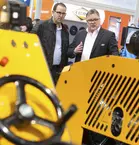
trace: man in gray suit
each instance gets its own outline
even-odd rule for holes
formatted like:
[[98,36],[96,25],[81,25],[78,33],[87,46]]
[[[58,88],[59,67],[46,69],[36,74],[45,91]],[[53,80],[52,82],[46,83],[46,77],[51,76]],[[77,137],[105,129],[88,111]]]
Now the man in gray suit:
[[75,61],[81,61],[88,60],[92,58],[107,55],[119,55],[117,43],[114,33],[108,30],[103,29],[100,24],[100,16],[98,11],[94,9],[92,9],[88,11],[86,15],[87,26],[88,26],[86,30],[82,30],[78,32],[73,41],[70,45],[68,51],[68,57],[73,58],[77,57],[76,58]]

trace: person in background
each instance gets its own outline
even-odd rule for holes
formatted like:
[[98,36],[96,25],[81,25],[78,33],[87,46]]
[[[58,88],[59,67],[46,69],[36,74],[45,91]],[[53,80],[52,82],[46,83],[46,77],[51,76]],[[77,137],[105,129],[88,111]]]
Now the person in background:
[[69,34],[63,23],[62,23],[66,15],[66,5],[63,3],[56,3],[53,7],[52,11],[52,15],[51,19],[45,21],[41,24],[39,25],[37,33],[40,39],[44,53],[45,56],[47,60],[49,67],[50,70],[55,84],[57,83],[60,73],[64,66],[67,65],[68,59],[67,55],[67,51],[69,46]]
[[32,20],[30,17],[27,17],[26,20],[25,25],[22,25],[21,24],[20,29],[22,32],[26,32],[30,33],[33,27]]
[[100,17],[99,13],[96,9],[92,9],[87,12],[86,17],[87,25],[87,29],[82,30],[77,33],[73,41],[70,45],[68,51],[68,57],[73,58],[75,58],[75,62],[80,61],[89,60],[89,59],[101,56],[108,55],[119,55],[119,53],[116,39],[114,33],[108,30],[103,29],[100,24]]
[[127,46],[130,41],[131,36],[132,36],[135,31],[131,31],[128,35],[126,39],[126,40],[125,44],[123,48],[121,48],[120,55],[120,56],[128,58],[132,58],[135,59],[136,57],[137,56],[131,53],[127,50]]
[[132,55],[133,53],[136,57],[134,58],[139,59],[139,31],[132,31],[128,36],[126,40],[126,47],[129,53],[130,52]]
[[36,34],[39,26],[42,22],[40,19],[35,19],[32,21],[33,27],[31,31],[31,33],[32,33]]
[[126,43],[123,48],[121,48],[120,52],[120,56],[128,58],[131,58],[135,59],[137,57],[133,54],[132,54],[129,52],[128,51],[126,47]]

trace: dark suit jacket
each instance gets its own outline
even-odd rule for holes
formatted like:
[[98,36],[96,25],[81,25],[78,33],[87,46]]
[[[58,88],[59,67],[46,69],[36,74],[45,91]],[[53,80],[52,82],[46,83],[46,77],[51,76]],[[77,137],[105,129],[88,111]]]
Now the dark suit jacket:
[[[56,25],[53,21],[52,18],[50,19],[45,21],[39,25],[37,33],[40,39],[44,53],[44,54],[46,58],[50,69],[52,68],[53,62],[53,58],[55,46],[56,40]],[[61,62],[60,64],[61,68],[65,66],[66,65],[67,65],[68,60],[67,53],[69,45],[69,34],[65,26],[62,23],[62,29],[61,33],[62,45],[61,51],[62,53],[61,58]]]
[[[117,43],[115,36],[116,35],[112,32],[108,30],[106,30],[102,28],[100,28],[98,35],[96,39],[93,47],[92,50],[90,57],[91,58],[107,55],[119,55]],[[70,45],[68,51],[68,57],[73,58],[75,57],[74,50],[78,44],[82,41],[83,45],[84,45],[85,40],[87,33],[87,31],[85,30],[83,30],[79,32],[78,33],[75,37],[73,41]],[[83,54],[76,54],[76,58],[75,60],[76,62],[81,60],[81,55]]]

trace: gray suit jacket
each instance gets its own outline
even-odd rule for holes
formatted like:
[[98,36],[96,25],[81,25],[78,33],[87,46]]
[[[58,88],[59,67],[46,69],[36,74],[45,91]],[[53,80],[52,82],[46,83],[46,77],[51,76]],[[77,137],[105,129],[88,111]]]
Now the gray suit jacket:
[[[96,39],[93,47],[92,50],[90,57],[91,58],[107,55],[119,55],[117,43],[115,36],[116,35],[112,32],[108,30],[106,30],[102,28],[100,28],[98,35]],[[75,57],[74,50],[78,44],[82,41],[84,46],[85,39],[87,34],[87,31],[86,30],[82,30],[78,32],[73,41],[70,45],[68,49],[68,57],[73,58]],[[76,57],[75,62],[76,60],[76,62],[81,60],[81,55],[83,54],[77,54]]]

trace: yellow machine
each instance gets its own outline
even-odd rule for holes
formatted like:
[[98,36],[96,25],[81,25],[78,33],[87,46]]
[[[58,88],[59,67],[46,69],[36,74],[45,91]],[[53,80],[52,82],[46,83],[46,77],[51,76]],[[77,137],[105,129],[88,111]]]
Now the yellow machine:
[[[0,145],[66,145],[72,142],[78,145],[84,144],[87,145],[121,145],[126,144],[135,145],[139,145],[139,87],[139,74],[136,70],[139,64],[138,58],[137,60],[122,58],[116,56],[105,56],[87,61],[79,62],[64,68],[57,85],[55,89],[38,37],[36,35],[20,32],[16,32],[9,29],[6,30],[0,29]],[[3,1],[0,1],[0,23],[6,23],[10,20],[14,27],[9,28],[14,28],[20,22],[18,17],[15,22],[14,17],[9,19],[9,15],[4,15],[8,12],[6,10],[2,5],[6,6]],[[68,108],[71,104],[76,104],[79,108],[77,113],[67,122],[77,109],[75,105]],[[8,16],[4,21],[3,16]],[[2,14],[1,8],[4,10]],[[24,20],[22,16],[22,21]]]
[[[68,119],[73,113],[77,109],[73,106],[64,114],[63,110],[59,101],[54,92],[55,92],[54,86],[50,75],[49,70],[40,45],[38,37],[36,35],[19,32],[15,32],[10,30],[0,30],[0,34],[1,38],[0,43],[0,51],[1,49],[0,58],[0,120],[0,129],[1,133],[0,144],[3,145],[11,145],[12,143],[24,145],[47,144],[51,143],[55,139],[60,141],[62,135],[62,141],[70,142],[70,137],[67,129],[64,130],[65,123]],[[10,140],[11,142],[7,141],[6,139]]]
[[[88,145],[92,144],[88,142],[90,134],[93,145],[115,145],[119,141],[120,141],[126,144],[135,145],[139,145],[139,75],[138,71],[139,64],[139,60],[135,59],[122,58],[117,56],[103,56],[105,57],[94,58],[91,60],[82,62],[74,63],[73,65],[65,67],[61,75],[58,83],[56,89],[59,96],[62,101],[64,108],[68,107],[70,103],[75,103],[78,107],[78,111],[68,123],[68,128],[71,133],[71,137],[73,142],[79,145],[83,143]],[[97,134],[101,134],[100,137],[100,142],[96,141],[98,143],[93,143],[97,135]],[[114,138],[115,142],[109,140]],[[103,134],[106,137],[102,137]],[[118,143],[121,145],[123,143]]]
[[14,145],[12,144],[21,145],[58,145],[56,144],[66,145],[71,142],[70,136],[65,124],[74,113],[77,109],[75,105],[71,105],[69,109],[65,112],[63,109],[59,100],[57,97],[54,85],[42,50],[40,42],[37,35],[14,31],[10,29],[19,30],[19,26],[23,23],[26,18],[26,6],[19,3],[15,1],[7,3],[7,0],[1,0],[0,3],[0,68],[0,145]]

